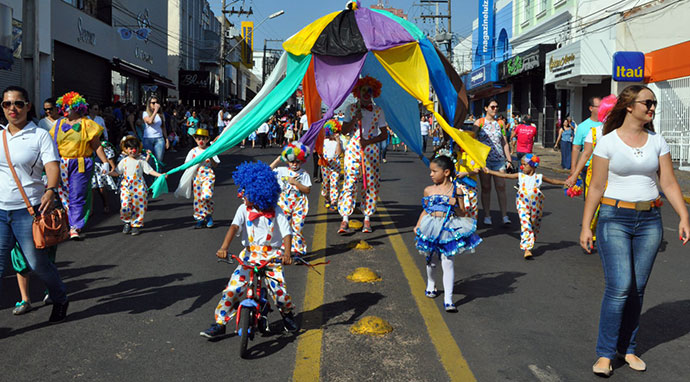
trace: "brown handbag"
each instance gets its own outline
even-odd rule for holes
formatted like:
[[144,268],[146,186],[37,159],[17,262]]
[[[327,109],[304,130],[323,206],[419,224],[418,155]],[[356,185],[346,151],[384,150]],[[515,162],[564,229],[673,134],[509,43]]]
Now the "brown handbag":
[[69,224],[66,211],[61,206],[52,210],[50,213],[44,215],[36,214],[30,202],[18,177],[10,158],[6,135],[6,130],[3,130],[3,142],[6,159],[15,181],[27,207],[27,210],[34,219],[32,226],[32,230],[34,243],[37,249],[42,249],[56,245],[68,239],[69,237]]

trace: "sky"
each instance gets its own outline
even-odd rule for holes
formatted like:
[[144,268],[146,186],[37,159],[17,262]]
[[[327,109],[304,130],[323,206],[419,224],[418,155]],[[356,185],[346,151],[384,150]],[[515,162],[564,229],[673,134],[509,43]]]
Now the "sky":
[[[225,0],[228,11],[234,7],[237,11],[241,5],[245,11],[252,7],[253,15],[249,16],[228,15],[228,20],[234,24],[238,29],[242,21],[254,21],[255,27],[269,15],[281,10],[285,11],[284,15],[265,21],[254,33],[254,51],[263,50],[264,39],[285,40],[318,18],[335,11],[345,9],[348,0]],[[361,5],[367,7],[377,4],[381,1],[384,5],[401,9],[408,15],[408,19],[428,34],[433,34],[435,24],[433,20],[427,19],[426,23],[418,16],[434,14],[436,5],[427,3],[423,5],[422,0],[360,0]],[[477,18],[478,0],[452,0],[452,32],[458,37],[466,37],[471,31],[472,21]],[[208,0],[215,15],[220,15],[221,0]],[[280,48],[280,42],[268,42],[266,47],[276,49]],[[447,13],[447,3],[440,3],[439,7],[442,13]],[[447,20],[439,19],[440,24],[447,25]]]

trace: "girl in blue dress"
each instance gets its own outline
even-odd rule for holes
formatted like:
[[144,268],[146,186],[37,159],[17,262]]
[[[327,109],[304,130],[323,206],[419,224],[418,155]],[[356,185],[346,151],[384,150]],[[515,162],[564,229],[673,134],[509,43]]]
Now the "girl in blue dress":
[[434,298],[439,295],[433,275],[436,264],[440,260],[443,271],[444,305],[446,312],[457,312],[457,308],[453,302],[454,266],[453,259],[455,255],[474,249],[482,241],[476,234],[476,220],[465,216],[463,196],[456,187],[453,181],[454,171],[454,164],[450,157],[445,155],[437,155],[430,163],[430,176],[434,184],[425,188],[422,203],[423,210],[415,227],[416,239],[416,246],[422,255],[426,256],[427,284],[425,295],[430,298]]

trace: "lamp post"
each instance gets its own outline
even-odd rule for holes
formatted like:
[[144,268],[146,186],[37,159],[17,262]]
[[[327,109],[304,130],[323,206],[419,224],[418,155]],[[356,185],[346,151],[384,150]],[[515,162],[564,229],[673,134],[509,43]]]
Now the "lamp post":
[[[221,45],[221,67],[222,65],[221,71],[223,76],[222,81],[223,85],[222,87],[224,92],[225,88],[225,64],[226,56],[239,46],[243,42],[247,36],[243,36],[233,47],[226,51],[224,49],[224,44]],[[282,15],[285,13],[283,9],[270,15],[262,20],[259,24],[254,27],[254,32],[265,22],[270,19],[273,19]],[[223,95],[220,96],[223,97]]]

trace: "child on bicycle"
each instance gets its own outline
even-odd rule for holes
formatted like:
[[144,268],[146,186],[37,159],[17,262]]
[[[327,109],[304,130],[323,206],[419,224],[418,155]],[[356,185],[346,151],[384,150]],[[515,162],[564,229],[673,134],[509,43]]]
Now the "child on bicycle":
[[[238,208],[232,223],[227,232],[221,247],[215,255],[222,259],[228,258],[228,249],[235,236],[240,236],[244,248],[238,256],[242,261],[256,263],[281,259],[283,265],[292,264],[291,245],[291,229],[289,221],[277,205],[280,194],[280,187],[272,169],[262,162],[244,163],[239,166],[232,176],[243,202]],[[199,333],[202,337],[215,338],[226,333],[226,324],[232,320],[241,301],[244,297],[249,279],[249,271],[240,265],[234,271],[215,310],[215,322],[206,330]],[[299,329],[292,312],[294,307],[285,285],[281,263],[274,263],[266,266],[268,278],[266,285],[269,294],[281,313],[284,326],[287,331],[293,332]]]

